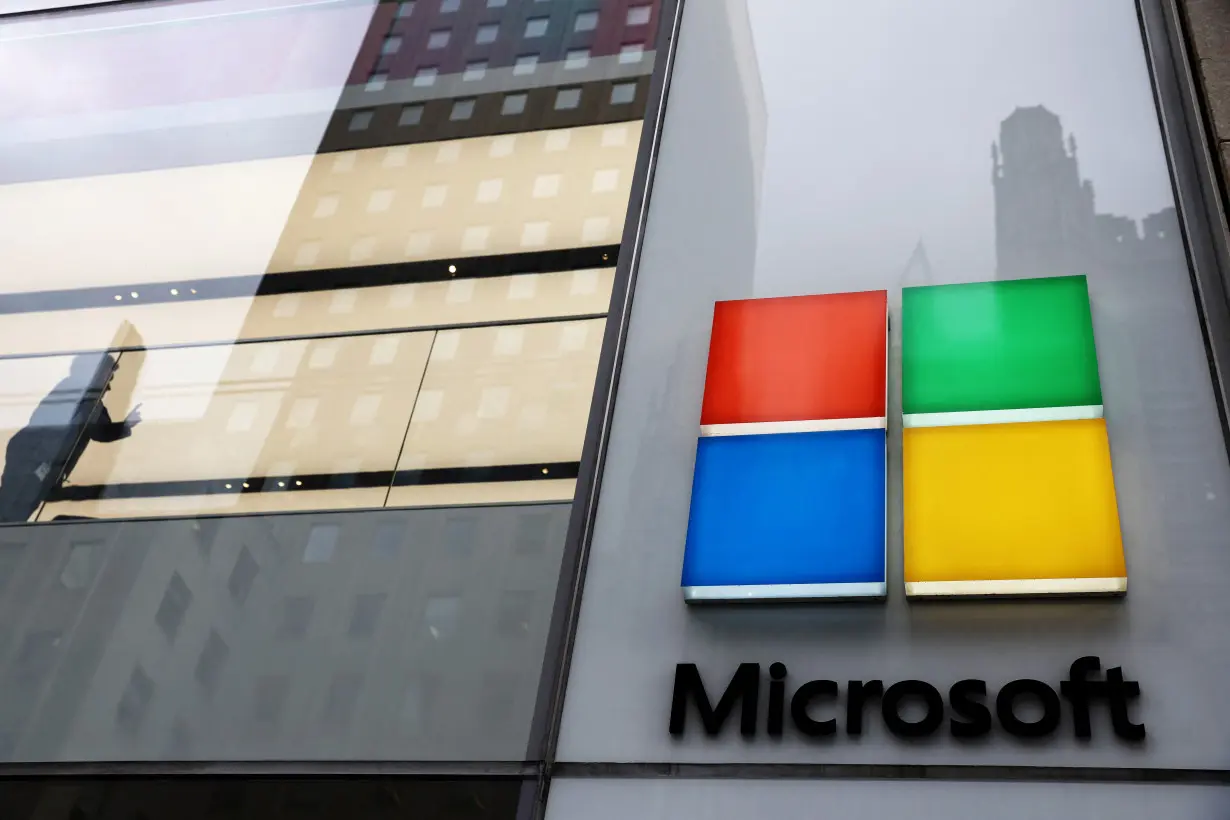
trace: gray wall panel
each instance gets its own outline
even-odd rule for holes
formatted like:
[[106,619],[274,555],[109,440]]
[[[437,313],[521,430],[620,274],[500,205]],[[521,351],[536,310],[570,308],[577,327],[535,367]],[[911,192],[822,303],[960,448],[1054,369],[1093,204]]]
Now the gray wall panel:
[[[679,583],[711,306],[715,299],[746,297],[747,260],[729,252],[718,265],[691,247],[698,219],[718,220],[735,206],[713,198],[716,145],[727,146],[697,103],[728,83],[701,44],[703,3],[687,5],[571,672],[558,757],[567,761],[940,763],[1224,768],[1230,766],[1229,722],[1222,692],[1230,671],[1224,625],[1230,621],[1230,510],[1230,478],[1136,16],[1131,0],[944,2],[917,7],[881,0],[855,4],[761,0],[750,5],[768,108],[769,132],[755,274],[756,296],[887,288],[895,319],[902,285],[1068,274],[1088,275],[1130,580],[1124,600],[905,603],[901,572],[900,429],[889,430],[889,599],[886,604],[688,610]],[[1147,743],[1135,748],[1115,740],[1103,713],[1091,745],[1076,742],[1067,713],[1059,733],[1046,743],[1022,743],[1001,733],[971,748],[945,736],[914,744],[890,736],[876,717],[862,738],[808,741],[790,728],[781,740],[707,739],[694,729],[680,742],[666,733],[674,664],[697,662],[711,688],[724,686],[740,661],[785,662],[795,683],[812,678],[925,680],[943,688],[964,677],[985,678],[992,690],[1023,676],[1058,684],[1076,657],[1095,654],[1140,682]],[[889,418],[898,415],[900,348],[894,343]],[[710,232],[714,247],[731,241],[726,230]],[[999,144],[1001,169],[995,170],[991,143]]]

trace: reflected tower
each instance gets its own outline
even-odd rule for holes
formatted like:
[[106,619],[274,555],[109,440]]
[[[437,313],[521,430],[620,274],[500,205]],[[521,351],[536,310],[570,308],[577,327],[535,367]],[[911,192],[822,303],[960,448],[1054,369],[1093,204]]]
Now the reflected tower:
[[996,243],[999,278],[1013,278],[1081,272],[1090,259],[1095,234],[1094,195],[1091,183],[1080,179],[1075,140],[1072,136],[1065,146],[1060,118],[1042,106],[1016,109],[1001,125],[999,143],[992,146],[993,175],[996,209]]
[[1198,370],[1203,357],[1189,349],[1186,329],[1196,322],[1191,296],[1174,286],[1173,276],[1188,269],[1176,209],[1170,206],[1140,220],[1096,211],[1093,182],[1081,178],[1075,136],[1065,138],[1060,118],[1042,106],[1018,108],[1002,122],[998,142],[992,145],[998,279],[1007,279],[1082,274],[1088,277],[1108,421],[1111,431],[1118,493],[1125,498],[1164,498],[1163,502],[1133,511],[1140,530],[1124,534],[1148,550],[1200,537],[1199,519],[1207,488],[1181,485],[1172,478],[1182,474],[1181,462],[1198,459],[1204,445],[1200,439],[1200,400],[1191,395],[1191,386],[1208,378]]

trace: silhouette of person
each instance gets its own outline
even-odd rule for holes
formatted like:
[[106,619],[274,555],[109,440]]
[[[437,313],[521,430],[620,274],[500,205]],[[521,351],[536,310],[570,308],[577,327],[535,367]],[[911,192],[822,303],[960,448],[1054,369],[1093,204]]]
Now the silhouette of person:
[[81,354],[73,358],[68,377],[60,381],[35,409],[27,425],[16,433],[8,443],[3,471],[0,475],[0,523],[26,523],[48,495],[72,470],[89,442],[112,442],[128,437],[141,419],[138,406],[121,421],[113,421],[102,401],[117,367],[117,360],[109,353]]

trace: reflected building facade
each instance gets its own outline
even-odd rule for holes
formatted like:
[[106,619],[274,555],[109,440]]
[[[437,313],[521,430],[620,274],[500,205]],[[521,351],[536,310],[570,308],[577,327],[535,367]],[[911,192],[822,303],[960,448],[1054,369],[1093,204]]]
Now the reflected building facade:
[[[80,351],[109,351],[119,363],[101,406],[122,415],[140,406],[143,421],[124,442],[91,443],[30,519],[0,527],[0,676],[8,693],[0,710],[0,759],[11,761],[463,761],[503,768],[518,803],[523,769],[542,756],[544,694],[557,668],[547,649],[598,365],[620,264],[626,215],[645,192],[634,187],[661,26],[659,0],[357,0],[291,5],[257,0],[116,5],[0,21],[10,62],[31,69],[59,62],[99,78],[92,92],[9,101],[0,169],[3,256],[22,262],[0,278],[0,447],[19,431]],[[92,817],[100,797],[60,800]],[[504,793],[487,803],[507,813]]]
[[1116,481],[1164,502],[1150,506],[1148,530],[1130,534],[1144,543],[1164,546],[1195,537],[1208,500],[1206,487],[1159,480],[1159,471],[1146,465],[1181,464],[1207,446],[1196,433],[1198,408],[1183,386],[1204,377],[1181,347],[1175,330],[1195,320],[1189,299],[1170,284],[1169,272],[1186,268],[1186,253],[1175,207],[1169,207],[1139,219],[1096,211],[1094,182],[1081,177],[1075,135],[1064,136],[1060,117],[1042,106],[1018,108],[1004,120],[992,152],[998,278],[1005,279],[1084,274],[1088,280],[1102,366],[1114,374],[1107,382],[1115,394],[1104,397],[1108,424],[1121,440],[1144,443],[1144,450],[1116,451]]
[[[1218,778],[1216,723],[1191,710],[1216,705],[1225,654],[1207,651],[1228,576],[1217,495],[1225,479],[1199,346],[1200,321],[1175,208],[1136,219],[1102,212],[1059,115],[1039,105],[1009,113],[991,151],[994,216],[971,231],[969,213],[986,214],[986,154],[964,155],[947,197],[919,197],[897,231],[856,232],[901,180],[818,192],[841,162],[865,181],[894,167],[832,108],[799,143],[786,190],[828,204],[823,230],[855,237],[850,259],[794,258],[812,293],[884,288],[895,313],[902,288],[971,279],[1087,275],[1126,551],[1136,583],[1126,599],[908,603],[898,580],[901,560],[900,327],[889,332],[887,600],[864,606],[688,608],[678,589],[714,301],[751,298],[766,283],[756,265],[766,115],[745,0],[140,0],[0,17],[0,69],[43,79],[0,95],[0,452],[83,353],[117,358],[102,406],[113,419],[142,418],[126,439],[89,442],[32,514],[0,524],[0,814],[20,820],[412,820],[529,820],[693,814],[755,815],[748,793],[787,816],[814,816],[817,802],[865,813],[959,816],[944,800],[984,804],[974,783],[929,783],[965,773],[1006,794],[1003,810],[1025,816],[1057,794],[1057,812],[1094,803],[1087,780]],[[1049,736],[1019,743],[997,730],[971,746],[951,728],[953,698],[941,695],[959,673],[999,694],[1014,682],[1059,681],[1074,657],[1096,656],[1138,681],[1149,743],[1127,748],[1100,725],[1090,743],[1072,738],[1069,714]],[[798,690],[792,709],[843,728],[821,740],[796,719],[771,736],[739,737],[730,673],[757,662],[767,674],[769,711]],[[843,85],[841,59],[815,50],[792,75],[806,86],[817,70],[894,136],[899,112],[936,88],[926,59],[870,107],[862,83]],[[720,734],[669,732],[673,673],[694,662],[729,720]],[[1108,0],[1103,21],[1131,28],[1130,52],[1108,52],[1118,76],[1139,68],[1136,9]],[[919,134],[981,133],[986,121],[955,122],[924,101]],[[966,251],[996,247],[996,270],[953,270],[952,239]],[[831,0],[861,36],[877,32],[879,8]],[[932,140],[895,141],[904,163],[936,163]],[[991,696],[986,722],[1039,728]],[[849,733],[853,688],[818,685],[864,680],[861,729]],[[948,53],[985,44],[945,24]]]

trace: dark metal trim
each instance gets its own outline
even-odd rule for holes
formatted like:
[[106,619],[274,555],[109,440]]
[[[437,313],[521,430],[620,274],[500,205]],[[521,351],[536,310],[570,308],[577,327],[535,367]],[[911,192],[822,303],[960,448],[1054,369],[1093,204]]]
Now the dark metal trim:
[[58,487],[49,494],[47,502],[172,497],[177,496],[238,495],[366,488],[517,482],[576,478],[579,462],[556,462],[405,470],[379,470],[343,473],[302,474],[283,476],[254,476],[87,485],[69,485]]
[[527,759],[543,759],[544,777],[541,782],[536,817],[545,817],[547,795],[554,765],[568,676],[601,483],[644,236],[684,4],[683,0],[662,0],[657,37],[657,59],[651,79],[646,110],[646,126],[642,131],[619,259],[612,291],[612,300],[601,352],[573,506],[565,542],[552,618],[545,649],[543,670],[526,755]]
[[1180,225],[1184,235],[1195,299],[1205,341],[1208,363],[1223,431],[1223,444],[1230,454],[1230,303],[1227,286],[1227,274],[1230,270],[1230,247],[1227,243],[1227,215],[1206,107],[1192,68],[1191,56],[1184,34],[1183,20],[1176,0],[1136,0],[1142,36],[1171,177]]
[[989,765],[901,765],[809,763],[793,764],[764,764],[744,763],[722,764],[658,763],[561,763],[554,766],[554,776],[567,778],[654,779],[668,778],[687,779],[762,780],[771,779],[848,780],[917,780],[1135,783],[1214,785],[1230,785],[1230,770],[1214,769],[1127,767],[1068,767]]
[[537,776],[538,765],[526,762],[437,762],[359,761],[235,761],[217,762],[195,761],[117,761],[30,763],[12,762],[0,763],[0,779],[45,777],[64,778],[174,778],[227,777],[294,779],[319,779],[325,777],[365,778],[394,776],[421,779],[451,778],[520,779]]
[[181,303],[230,298],[242,298],[449,281],[608,268],[618,264],[619,245],[602,245],[542,251],[437,259],[421,261],[281,272],[265,274],[224,276],[202,279],[120,284],[71,289],[0,294],[0,314],[7,314],[168,303]]

